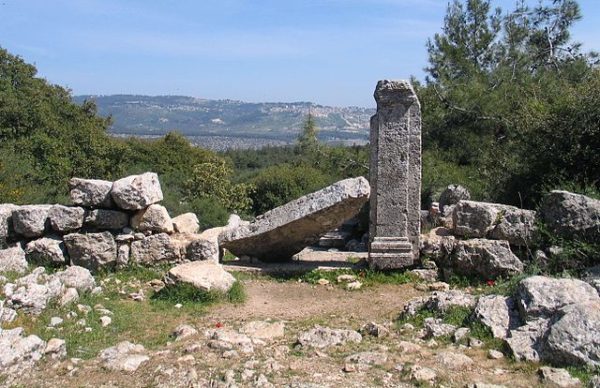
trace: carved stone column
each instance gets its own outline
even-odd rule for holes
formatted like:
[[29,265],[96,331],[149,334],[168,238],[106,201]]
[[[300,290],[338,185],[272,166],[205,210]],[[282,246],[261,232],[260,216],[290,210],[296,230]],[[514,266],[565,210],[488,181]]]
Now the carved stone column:
[[371,119],[370,143],[371,147],[370,178],[371,189],[370,206],[370,224],[369,263],[372,269],[394,269],[403,268],[413,265],[419,256],[420,215],[421,163],[421,127],[420,104],[409,81],[392,81],[384,80],[378,82],[374,95],[377,105],[377,112]]

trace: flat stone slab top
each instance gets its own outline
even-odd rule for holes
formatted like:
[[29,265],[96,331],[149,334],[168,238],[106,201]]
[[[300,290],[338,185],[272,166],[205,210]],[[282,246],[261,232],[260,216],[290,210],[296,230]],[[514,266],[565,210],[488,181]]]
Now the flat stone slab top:
[[319,238],[359,212],[360,208],[369,200],[370,188],[368,181],[362,177],[343,180],[316,192],[306,195],[257,217],[253,222],[225,232],[221,237],[221,246],[227,249],[237,256],[245,256],[254,257],[267,262],[286,261],[306,247],[317,242]]

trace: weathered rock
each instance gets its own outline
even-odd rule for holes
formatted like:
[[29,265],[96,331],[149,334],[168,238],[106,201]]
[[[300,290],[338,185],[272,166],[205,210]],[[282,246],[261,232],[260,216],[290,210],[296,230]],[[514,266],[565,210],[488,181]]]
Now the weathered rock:
[[25,206],[21,206],[15,209],[12,214],[12,219],[15,232],[23,236],[30,238],[42,236],[46,228],[48,221],[48,215],[51,205],[27,205]]
[[254,353],[253,340],[245,334],[241,334],[229,329],[212,329],[205,332],[206,337],[210,340],[208,344],[211,348],[224,351],[228,350],[237,349],[246,354]]
[[361,331],[360,329],[361,334],[365,335],[369,335],[374,337],[381,338],[386,336],[389,334],[389,330],[384,326],[375,322],[369,322],[361,327]]
[[42,358],[46,343],[35,335],[25,336],[21,327],[9,330],[0,329],[0,349],[3,349],[0,353],[0,370],[5,374],[14,374],[22,372],[32,367],[38,361]]
[[[0,324],[4,322],[8,323],[12,322],[16,318],[17,314],[15,310],[11,308],[5,306],[5,302],[2,300],[0,300]],[[1,324],[0,327],[2,326]]]
[[169,270],[165,277],[165,284],[169,285],[188,284],[193,286],[203,291],[208,291],[215,290],[223,292],[227,292],[232,287],[236,280],[232,275],[225,271],[220,264],[204,261],[196,261],[188,263],[181,264]]
[[90,207],[101,207],[110,208],[112,205],[112,200],[110,194],[112,186],[112,182],[101,180],[90,179],[72,178],[69,182],[70,196],[71,202],[75,205]]
[[497,360],[502,359],[504,358],[504,354],[500,351],[492,349],[491,348],[488,352],[488,358],[491,359]]
[[94,289],[96,285],[95,280],[90,271],[88,269],[78,266],[74,265],[69,267],[63,271],[57,272],[56,275],[61,281],[65,287],[71,288],[75,288],[79,292],[90,292]]
[[62,339],[53,338],[48,341],[44,350],[44,355],[52,359],[59,360],[66,358],[67,354],[66,341]]
[[148,207],[137,212],[131,219],[131,224],[134,229],[138,231],[150,231],[160,233],[173,233],[174,230],[172,221],[167,210],[163,205],[153,204]]
[[128,266],[130,257],[130,252],[131,250],[130,245],[126,244],[122,244],[118,246],[117,257],[117,268],[125,268]]
[[0,249],[7,247],[7,241],[11,236],[14,232],[12,218],[12,212],[18,207],[12,204],[0,204]]
[[444,292],[435,292],[430,296],[429,296],[425,302],[425,306],[427,309],[439,312],[445,312],[454,307],[461,307],[474,308],[477,299],[472,295],[459,290],[451,290]]
[[64,287],[59,278],[54,275],[46,275],[44,267],[38,267],[30,274],[18,279],[13,283],[7,283],[3,289],[6,300],[7,306],[24,312],[29,314],[38,315],[46,308],[48,302],[59,297],[64,292]]
[[103,268],[108,268],[112,267],[116,264],[117,254],[117,246],[111,233],[107,232],[102,233],[74,234],[65,235],[63,239],[67,248],[72,264],[86,268],[93,272]]
[[379,366],[383,365],[387,362],[388,358],[387,354],[381,352],[377,352],[367,351],[353,354],[345,358],[345,362],[344,369],[345,372],[355,372],[364,371],[375,365]]
[[473,360],[469,357],[465,355],[460,353],[456,353],[448,351],[440,352],[436,357],[436,361],[441,365],[448,369],[453,370],[463,370],[469,367],[473,364]]
[[198,233],[199,229],[199,222],[196,214],[192,213],[186,213],[176,217],[172,219],[172,221],[174,228],[177,233],[188,233],[193,234]]
[[438,270],[436,269],[415,269],[410,271],[410,274],[414,275],[417,279],[427,282],[434,282],[438,280]]
[[198,332],[195,328],[191,326],[186,324],[182,324],[177,327],[172,333],[172,337],[174,337],[176,341],[179,341],[192,336],[196,335]]
[[471,329],[464,327],[462,327],[455,330],[452,336],[454,342],[458,343],[459,342],[463,341],[471,333]]
[[307,246],[315,243],[326,232],[333,229],[357,213],[368,198],[370,189],[367,179],[359,178],[347,179],[311,194],[302,197],[270,211],[256,218],[252,223],[227,230],[222,235],[222,246],[238,256],[244,255],[258,258],[264,261],[287,260]]
[[421,236],[421,256],[437,262],[446,262],[454,250],[456,243],[456,238],[450,235],[450,231],[443,227],[433,229],[427,234]]
[[588,383],[588,388],[600,388],[600,375],[596,375],[591,378]]
[[65,306],[70,304],[73,303],[79,299],[79,294],[77,290],[77,289],[70,287],[71,288],[66,288],[59,300],[60,307],[61,306]]
[[451,256],[444,260],[438,260],[437,264],[444,269],[444,273],[447,275],[451,273],[469,276],[478,276],[484,279],[494,279],[498,277],[506,277],[521,273],[524,268],[523,264],[511,251],[508,242],[483,239],[470,239],[472,240],[457,241],[456,246]]
[[368,262],[372,269],[397,269],[412,266],[419,258],[421,182],[421,121],[420,102],[409,81],[380,80],[377,84],[374,95],[377,105],[377,111],[370,121],[370,146],[371,152],[369,174],[369,179],[373,184],[373,194],[370,198],[370,218],[369,229],[370,237]]
[[576,387],[581,386],[581,382],[578,378],[573,378],[566,369],[548,367],[544,366],[539,369],[540,379],[545,385],[568,388],[569,387]]
[[505,340],[512,354],[516,360],[538,362],[542,359],[542,352],[546,336],[551,322],[547,319],[539,318],[527,322],[527,324],[510,331],[509,337]]
[[442,319],[430,318],[426,318],[424,322],[425,338],[435,338],[445,336],[450,336],[456,331],[457,327],[454,325],[443,323]]
[[28,262],[43,265],[49,264],[58,265],[66,263],[67,259],[65,258],[64,245],[60,239],[43,237],[39,239],[31,241],[26,245],[25,252]]
[[566,191],[553,191],[544,198],[540,211],[542,219],[551,231],[563,237],[571,238],[575,236],[586,239],[591,242],[596,242],[600,240],[600,201],[583,195],[571,193]]
[[464,187],[460,185],[455,185],[451,184],[440,194],[439,201],[439,208],[443,213],[445,207],[449,205],[454,205],[462,201],[468,201],[470,198],[470,194],[468,190]]
[[499,295],[487,295],[479,298],[474,313],[475,318],[485,326],[490,329],[494,338],[505,339],[509,334],[510,330],[516,329],[520,325],[521,321],[519,315],[515,302],[513,298]]
[[493,203],[489,203],[472,201],[460,201],[455,207],[453,211],[453,231],[455,235],[471,238],[490,238],[510,241],[509,242],[514,245],[528,245],[535,237],[535,212],[530,210],[524,210],[511,206]]
[[195,238],[191,240],[186,249],[186,259],[192,261],[198,261],[205,260],[217,263],[219,262],[219,247],[215,240],[211,240],[200,238],[199,235],[194,235],[199,237]]
[[300,333],[298,337],[298,342],[301,346],[308,347],[312,347],[322,349],[337,345],[341,345],[350,342],[360,343],[362,340],[362,336],[358,332],[351,330],[326,328],[328,327],[317,326],[314,328]]
[[280,338],[284,336],[285,326],[283,322],[279,321],[274,322],[262,321],[252,321],[245,324],[240,330],[240,332],[249,336],[249,337],[261,340],[272,340],[276,338]]
[[182,253],[179,245],[169,237],[169,235],[165,233],[161,233],[156,235],[146,236],[143,240],[135,241],[131,244],[131,261],[135,263],[150,265],[165,263],[172,263],[180,261],[182,258]]
[[414,365],[410,367],[409,379],[421,383],[433,384],[437,377],[436,372],[432,369],[418,365]]
[[99,354],[99,358],[103,361],[104,365],[107,369],[118,371],[133,372],[137,370],[142,364],[150,359],[145,353],[145,348],[141,345],[134,344],[124,340],[115,346],[105,349]]
[[600,366],[600,301],[594,302],[582,302],[564,307],[559,313],[561,317],[551,326],[544,351],[544,359],[559,365],[586,365],[593,368]]
[[25,273],[28,268],[28,264],[26,258],[25,252],[20,245],[16,245],[6,249],[0,249],[0,272],[8,272]]
[[147,207],[162,200],[163,196],[157,173],[148,172],[143,174],[129,176],[115,181],[112,186],[111,195],[118,207],[128,210],[139,210]]
[[74,231],[81,228],[83,226],[85,211],[82,207],[71,207],[60,205],[54,205],[49,209],[48,216],[52,229],[61,233]]
[[120,211],[105,209],[95,209],[88,213],[85,218],[85,225],[102,230],[120,230],[129,225],[129,214]]
[[523,320],[527,320],[538,317],[550,317],[560,309],[565,306],[577,303],[596,302],[600,302],[600,297],[595,289],[587,283],[577,279],[557,279],[541,276],[532,276],[521,281],[518,286],[517,295],[518,307]]

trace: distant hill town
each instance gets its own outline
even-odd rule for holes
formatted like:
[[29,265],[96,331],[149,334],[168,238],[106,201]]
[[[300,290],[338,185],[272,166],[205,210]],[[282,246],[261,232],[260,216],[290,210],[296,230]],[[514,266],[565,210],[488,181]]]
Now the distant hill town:
[[112,116],[113,124],[109,131],[115,136],[157,137],[175,130],[187,136],[192,143],[208,148],[219,150],[230,148],[257,148],[267,145],[282,145],[292,143],[297,136],[304,120],[309,112],[314,116],[320,129],[319,139],[328,143],[365,144],[368,140],[369,119],[376,109],[356,107],[334,107],[318,105],[308,102],[280,103],[250,103],[232,100],[213,100],[182,96],[106,95],[102,96],[82,95],[73,97],[76,102],[81,103],[85,100],[93,100],[97,104],[99,113],[104,116]]

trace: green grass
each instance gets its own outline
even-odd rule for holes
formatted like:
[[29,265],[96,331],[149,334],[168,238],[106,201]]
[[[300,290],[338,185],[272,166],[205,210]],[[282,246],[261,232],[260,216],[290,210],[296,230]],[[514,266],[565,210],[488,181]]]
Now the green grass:
[[[332,284],[338,284],[337,277],[341,275],[353,275],[366,287],[382,284],[404,284],[417,281],[416,277],[408,272],[400,272],[394,271],[384,272],[367,269],[354,270],[352,269],[343,269],[328,271],[315,269],[298,277],[292,277],[287,280],[300,280],[312,284],[317,284],[320,279],[326,279]],[[342,287],[346,283],[339,283]]]

